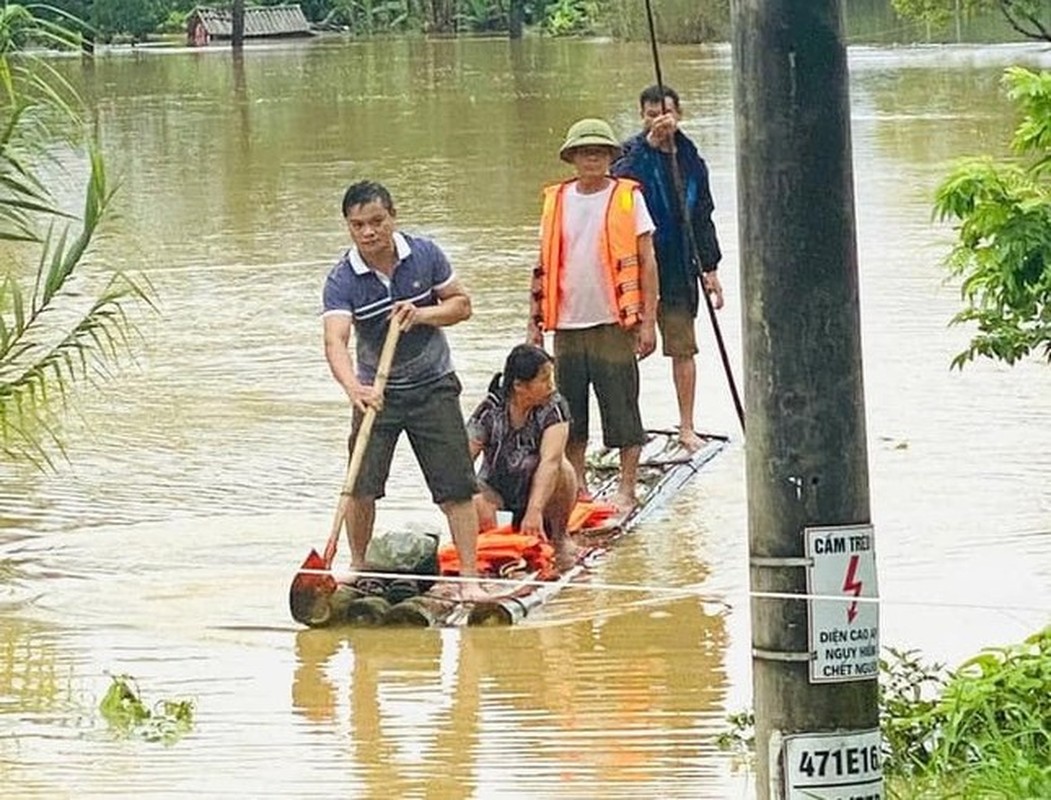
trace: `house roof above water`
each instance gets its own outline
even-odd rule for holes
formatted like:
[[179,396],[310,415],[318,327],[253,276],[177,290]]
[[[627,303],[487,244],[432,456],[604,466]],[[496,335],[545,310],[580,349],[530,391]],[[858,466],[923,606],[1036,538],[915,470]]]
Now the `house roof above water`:
[[[245,6],[245,37],[263,37],[297,35],[308,35],[312,33],[309,23],[298,4],[273,6]],[[230,9],[198,6],[191,13],[191,17],[197,17],[209,35],[214,38],[230,38],[232,34],[232,15]]]

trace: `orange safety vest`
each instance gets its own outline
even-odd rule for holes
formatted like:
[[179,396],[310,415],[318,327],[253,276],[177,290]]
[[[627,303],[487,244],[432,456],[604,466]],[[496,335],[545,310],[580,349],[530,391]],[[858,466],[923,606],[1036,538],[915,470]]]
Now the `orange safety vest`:
[[[537,536],[518,533],[509,524],[481,531],[478,535],[476,546],[477,571],[483,576],[497,574],[502,565],[524,561],[527,569],[539,572],[542,577],[548,575],[554,563],[554,549],[547,541]],[[573,508],[567,524],[568,533],[575,534],[585,530],[600,527],[617,514],[617,509],[608,503],[577,501]],[[440,547],[438,552],[439,570],[441,575],[460,575],[460,565],[458,553],[453,542],[447,542]]]
[[[615,183],[606,212],[606,217],[599,243],[600,257],[610,277],[614,292],[613,301],[620,325],[628,329],[640,321],[643,308],[633,192],[641,185],[637,182],[622,178],[611,178]],[[575,179],[545,187],[543,194],[543,208],[541,220],[541,247],[540,262],[535,274],[540,283],[535,293],[542,312],[536,322],[544,330],[554,330],[557,326],[560,277],[564,264],[562,242],[562,207],[564,191]]]
[[[554,563],[554,548],[539,536],[517,533],[508,525],[479,532],[476,546],[476,569],[482,576],[497,574],[503,565],[524,560],[527,570],[548,574]],[[455,546],[450,542],[439,547],[438,558],[440,575],[460,575],[459,557]]]

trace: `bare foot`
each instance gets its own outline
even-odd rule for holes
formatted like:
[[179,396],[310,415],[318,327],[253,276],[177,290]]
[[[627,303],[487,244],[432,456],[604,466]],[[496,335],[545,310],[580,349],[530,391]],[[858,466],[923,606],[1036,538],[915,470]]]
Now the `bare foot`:
[[485,602],[493,599],[493,596],[484,589],[476,579],[469,582],[460,583],[460,600],[463,602]]
[[458,602],[460,590],[459,584],[447,581],[436,583],[427,594],[438,599],[449,602]]
[[567,536],[562,538],[556,546],[555,551],[555,565],[559,572],[564,572],[573,567],[577,562],[581,553],[581,548]]
[[626,517],[635,507],[637,503],[635,496],[621,492],[617,492],[612,499],[612,503],[616,508],[619,516]]
[[703,445],[703,440],[694,430],[680,427],[679,441],[686,451],[691,454],[697,452]]

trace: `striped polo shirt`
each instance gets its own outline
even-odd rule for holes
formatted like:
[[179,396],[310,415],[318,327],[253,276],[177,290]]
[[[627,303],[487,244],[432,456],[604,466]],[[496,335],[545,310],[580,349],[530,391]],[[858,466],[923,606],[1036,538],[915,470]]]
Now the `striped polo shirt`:
[[[452,282],[456,278],[445,255],[435,243],[426,238],[395,232],[393,236],[398,260],[390,278],[369,268],[355,246],[351,247],[329,273],[323,292],[323,316],[342,315],[351,317],[355,330],[357,377],[366,386],[374,382],[379,356],[389,325],[389,315],[395,302],[405,300],[419,307],[435,306],[439,302],[436,292]],[[453,366],[447,340],[441,328],[423,324],[401,334],[387,386],[391,390],[404,390],[428,384],[452,372]]]

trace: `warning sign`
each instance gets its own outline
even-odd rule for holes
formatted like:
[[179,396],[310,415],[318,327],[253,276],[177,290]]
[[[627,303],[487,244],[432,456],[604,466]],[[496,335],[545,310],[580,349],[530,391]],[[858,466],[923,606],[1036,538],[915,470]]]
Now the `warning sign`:
[[879,612],[877,603],[859,602],[859,598],[878,598],[873,528],[870,524],[849,526],[809,527],[804,529],[805,553],[810,562],[807,571],[807,593],[824,597],[844,597],[843,601],[824,599],[808,600],[809,648],[812,654],[809,679],[811,683],[842,682],[877,678],[879,653]]
[[786,736],[783,743],[783,761],[785,781],[785,796],[787,800],[883,800],[883,784],[880,757],[881,736],[877,729],[828,733],[795,734]]

